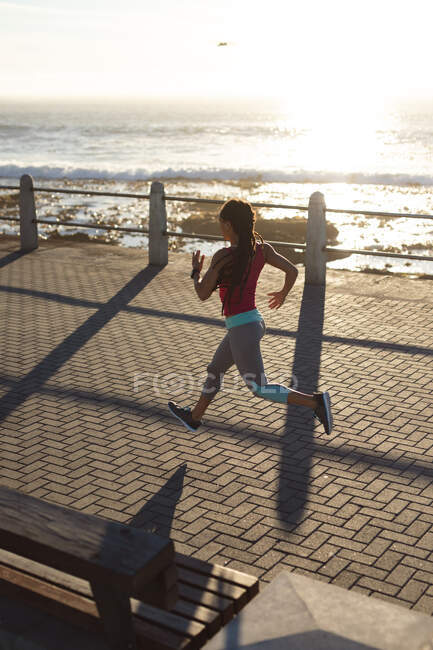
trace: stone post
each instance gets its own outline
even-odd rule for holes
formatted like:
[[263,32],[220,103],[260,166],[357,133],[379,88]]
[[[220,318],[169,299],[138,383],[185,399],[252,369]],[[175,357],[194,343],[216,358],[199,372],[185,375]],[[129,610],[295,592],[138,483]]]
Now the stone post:
[[26,174],[21,176],[20,181],[19,209],[20,211],[20,230],[21,250],[24,252],[32,251],[38,247],[38,236],[35,204],[33,188],[33,180],[32,176]]
[[308,211],[305,262],[305,283],[313,285],[326,285],[326,270],[327,254],[323,249],[326,245],[327,241],[326,230],[326,207],[323,193],[317,191],[311,195],[309,202]]
[[162,234],[167,228],[167,221],[165,200],[164,185],[160,182],[156,181],[151,184],[149,207],[149,264],[153,265],[164,266],[168,263],[168,236]]

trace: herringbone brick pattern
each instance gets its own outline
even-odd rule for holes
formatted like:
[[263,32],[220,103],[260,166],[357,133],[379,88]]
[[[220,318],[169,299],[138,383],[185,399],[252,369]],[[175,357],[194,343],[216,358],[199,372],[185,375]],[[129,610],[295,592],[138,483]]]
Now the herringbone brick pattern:
[[[395,297],[380,297],[368,291],[344,291],[330,279],[325,296],[318,287],[304,293],[301,275],[284,308],[272,313],[266,307],[266,292],[279,288],[278,271],[264,269],[257,301],[265,316],[268,331],[261,345],[269,380],[288,382],[293,372],[302,391],[326,386],[332,393],[336,432],[328,438],[305,409],[272,404],[252,397],[231,369],[198,434],[187,433],[166,410],[169,397],[189,405],[198,394],[206,366],[224,333],[217,296],[204,303],[199,302],[188,279],[189,255],[171,254],[169,266],[161,270],[146,267],[145,254],[94,245],[78,247],[42,245],[39,250],[21,257],[11,255],[12,246],[3,243],[0,253],[0,307],[2,319],[0,389],[1,444],[0,481],[39,497],[172,536],[181,552],[251,572],[267,582],[284,568],[433,614],[433,408],[430,388],[433,377],[432,322],[433,302],[415,300],[420,282],[405,280],[403,295],[395,278]],[[370,276],[359,275],[359,284],[374,282]]]

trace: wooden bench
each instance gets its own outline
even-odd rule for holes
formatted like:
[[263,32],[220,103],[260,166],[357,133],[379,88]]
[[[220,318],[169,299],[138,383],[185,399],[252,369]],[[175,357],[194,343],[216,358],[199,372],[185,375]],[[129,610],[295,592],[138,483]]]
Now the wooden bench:
[[51,504],[7,488],[0,488],[0,593],[39,607],[53,615],[90,629],[104,629],[109,646],[116,650],[139,647],[148,650],[178,650],[200,648],[258,592],[259,584],[255,577],[175,553],[172,541],[127,526]]

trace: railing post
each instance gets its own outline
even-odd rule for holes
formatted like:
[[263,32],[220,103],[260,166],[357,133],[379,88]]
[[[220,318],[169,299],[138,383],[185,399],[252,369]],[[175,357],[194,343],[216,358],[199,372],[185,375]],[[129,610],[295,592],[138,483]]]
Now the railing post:
[[149,264],[161,266],[168,264],[168,236],[163,234],[167,228],[167,222],[164,187],[163,183],[154,180],[151,186],[149,206]]
[[317,191],[310,196],[308,211],[305,262],[305,283],[315,285],[326,285],[326,270],[327,254],[323,249],[326,245],[327,241],[326,230],[326,207],[323,193]]
[[38,235],[34,194],[33,188],[34,188],[32,176],[26,174],[21,176],[20,181],[19,209],[20,211],[20,234],[21,250],[24,252],[32,251],[38,247]]

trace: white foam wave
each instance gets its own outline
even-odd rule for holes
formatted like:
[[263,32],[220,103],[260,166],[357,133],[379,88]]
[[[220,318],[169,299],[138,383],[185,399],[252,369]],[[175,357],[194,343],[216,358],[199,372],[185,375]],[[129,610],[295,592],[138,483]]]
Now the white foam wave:
[[312,171],[302,169],[286,171],[282,170],[219,168],[193,169],[177,169],[169,168],[152,171],[144,168],[128,169],[121,170],[107,167],[92,168],[69,165],[64,166],[0,164],[0,177],[14,179],[18,178],[23,174],[30,174],[36,179],[106,180],[123,181],[142,181],[182,179],[211,181],[212,180],[227,181],[251,179],[256,181],[294,183],[315,183],[319,184],[332,183],[365,184],[401,186],[419,185],[424,186],[433,186],[433,176],[404,174],[352,172]]

